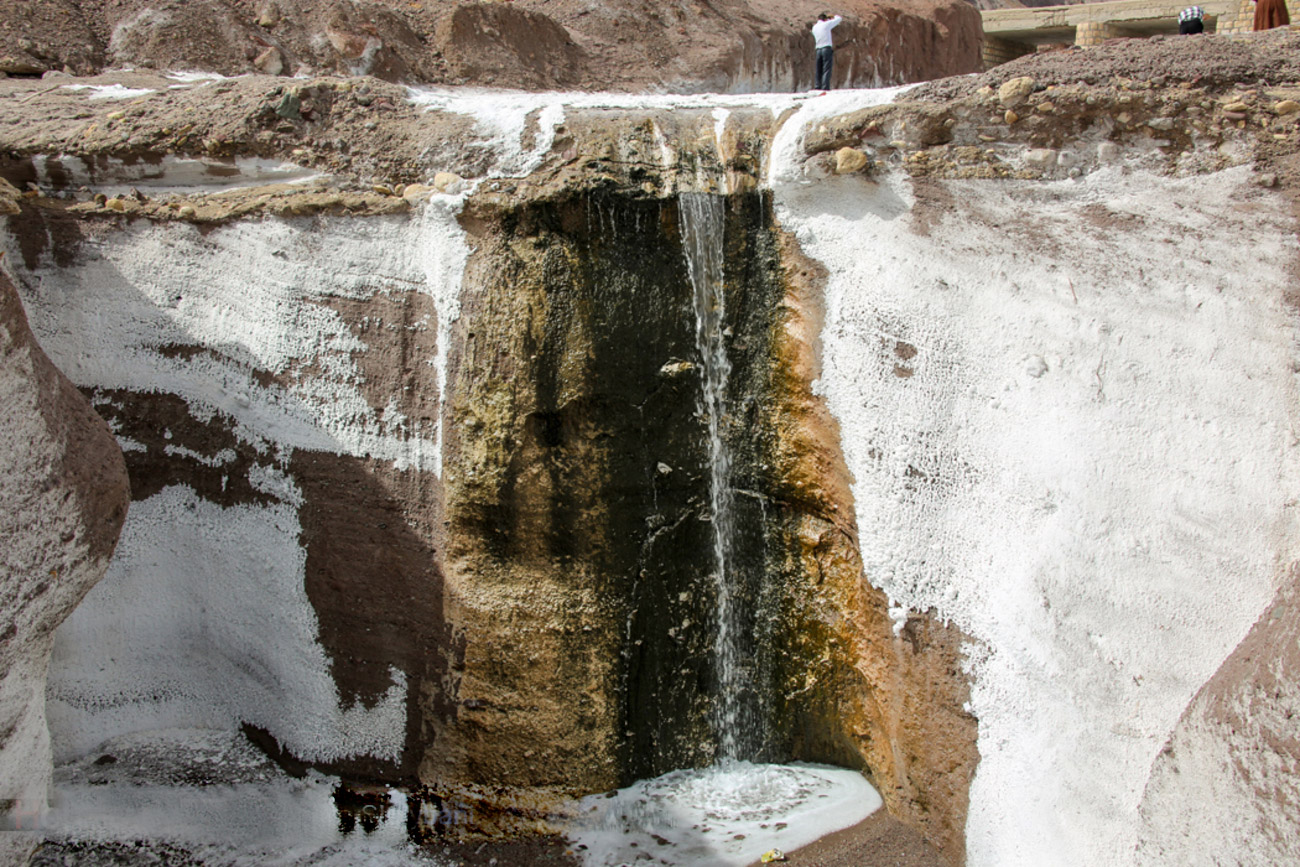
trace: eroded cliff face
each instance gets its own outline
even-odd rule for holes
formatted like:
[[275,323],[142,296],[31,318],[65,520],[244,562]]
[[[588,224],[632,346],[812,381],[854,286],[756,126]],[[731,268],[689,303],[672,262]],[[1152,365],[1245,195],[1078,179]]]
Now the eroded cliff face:
[[55,368],[32,336],[17,293],[6,275],[0,271],[0,396],[6,408],[2,426],[3,468],[0,477],[0,494],[7,505],[0,526],[4,544],[0,589],[0,671],[0,801],[6,830],[0,837],[0,854],[9,863],[21,863],[39,839],[35,834],[46,811],[51,779],[50,739],[46,724],[45,679],[55,630],[105,571],[127,511],[127,477],[120,453],[104,421],[96,415],[72,383]]
[[[812,86],[813,48],[809,28],[824,7],[808,0],[700,5],[667,0],[611,0],[595,5],[564,0],[519,0],[509,3],[414,3],[395,0],[185,0],[33,0],[0,9],[0,75],[90,74],[112,67],[207,71],[230,75],[368,75],[392,82],[550,89],[698,92],[745,92],[806,89]],[[883,86],[979,70],[982,32],[978,12],[962,0],[913,0],[908,3],[854,0],[838,9],[847,18],[837,34],[836,86]]]
[[[681,195],[721,196],[728,392],[720,432],[732,455],[740,595],[751,614],[748,710],[762,721],[755,758],[824,760],[864,769],[897,817],[922,830],[954,864],[1136,863],[1144,831],[1136,794],[1167,778],[1157,757],[1200,691],[1278,593],[1294,555],[1294,220],[1288,200],[1297,138],[1292,35],[1096,49],[1097,83],[1047,56],[980,78],[936,83],[906,99],[849,91],[824,97],[458,97],[320,79],[299,85],[314,116],[280,123],[268,78],[152,90],[116,113],[63,91],[23,95],[44,118],[6,140],[5,176],[36,185],[0,236],[43,343],[111,422],[128,457],[136,501],[108,577],[61,631],[50,695],[55,744],[72,759],[109,737],[180,724],[246,729],[278,757],[373,780],[420,782],[438,802],[473,806],[473,831],[541,829],[557,801],[716,755],[709,465]],[[1287,80],[1246,90],[1218,77],[1152,89],[1129,75],[1182,63]],[[391,101],[391,124],[370,131],[358,96]],[[250,156],[285,156],[341,174],[318,179]],[[1210,823],[1208,833],[1231,848],[1231,829]]]

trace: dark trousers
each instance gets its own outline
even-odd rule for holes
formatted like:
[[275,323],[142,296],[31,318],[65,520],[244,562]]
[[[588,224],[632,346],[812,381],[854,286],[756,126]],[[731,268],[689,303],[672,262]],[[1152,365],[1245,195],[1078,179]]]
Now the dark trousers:
[[816,49],[815,82],[814,90],[831,90],[831,85],[833,65],[833,47],[826,47]]
[[1199,18],[1190,19],[1190,20],[1179,22],[1179,31],[1181,35],[1189,35],[1203,33],[1203,21]]

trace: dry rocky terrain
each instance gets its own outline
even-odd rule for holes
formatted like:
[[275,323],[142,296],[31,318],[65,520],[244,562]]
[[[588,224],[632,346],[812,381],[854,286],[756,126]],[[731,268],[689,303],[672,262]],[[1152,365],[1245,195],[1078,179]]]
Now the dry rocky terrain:
[[[808,29],[823,5],[813,1],[738,0],[705,4],[680,1],[616,0],[595,4],[572,0],[515,0],[493,3],[388,0],[22,0],[0,8],[0,73],[34,76],[53,69],[85,76],[109,67],[201,70],[231,74],[258,72],[272,75],[363,74],[406,83],[491,85],[532,89],[712,91],[792,90],[812,84],[812,43]],[[979,13],[963,0],[852,0],[837,8],[847,19],[838,30],[837,83],[858,86],[900,83],[973,71],[980,65]]]

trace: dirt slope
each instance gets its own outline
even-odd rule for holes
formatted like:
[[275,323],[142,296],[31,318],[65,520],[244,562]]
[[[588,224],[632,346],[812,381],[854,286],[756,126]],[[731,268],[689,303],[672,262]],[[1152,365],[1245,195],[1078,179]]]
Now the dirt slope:
[[[811,85],[812,41],[807,29],[825,4],[819,0],[721,0],[705,4],[680,0],[519,0],[515,2],[463,3],[398,0],[28,0],[0,5],[0,74],[39,75],[51,70],[85,75],[116,67],[199,70],[223,73],[370,75],[404,83],[477,84],[530,89],[721,91],[798,90]],[[837,31],[837,86],[867,86],[917,81],[978,70],[981,32],[978,12],[966,0],[851,0],[833,7],[847,19]]]

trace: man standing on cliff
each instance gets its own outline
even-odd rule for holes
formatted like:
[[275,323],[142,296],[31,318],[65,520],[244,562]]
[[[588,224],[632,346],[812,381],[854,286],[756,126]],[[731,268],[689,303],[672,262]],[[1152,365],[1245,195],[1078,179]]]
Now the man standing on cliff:
[[812,32],[814,37],[816,54],[815,67],[815,89],[825,91],[831,88],[833,61],[832,30],[842,21],[842,17],[838,15],[832,16],[828,12],[824,12],[819,15],[818,21],[812,25]]

